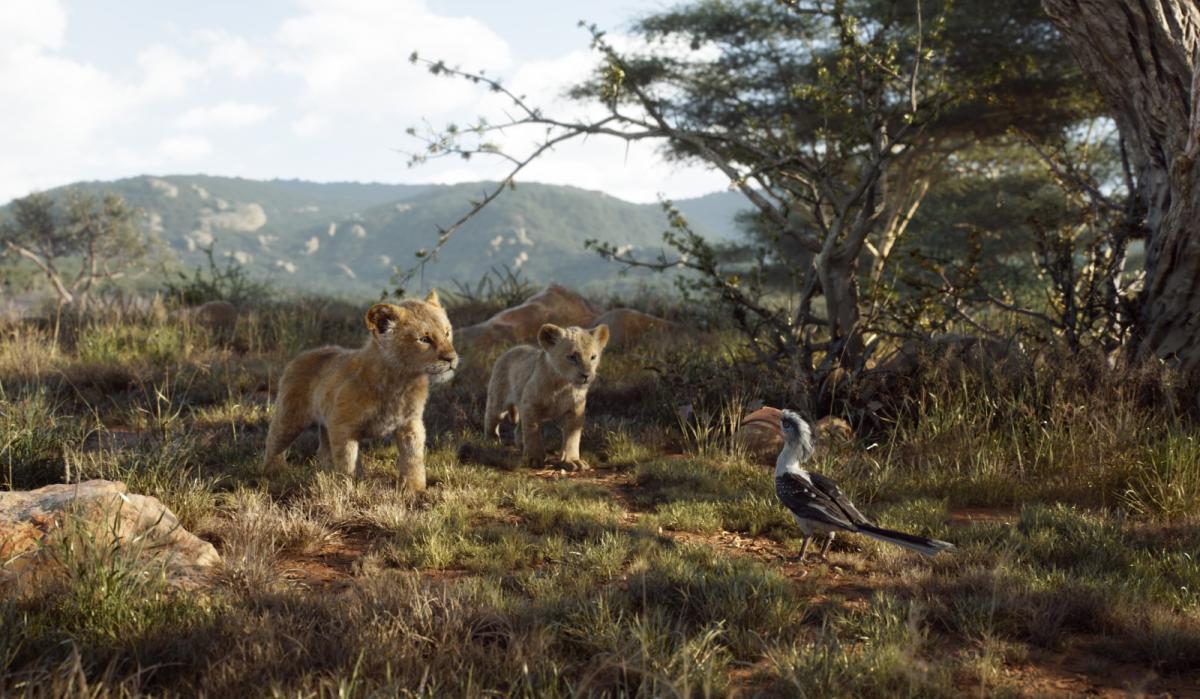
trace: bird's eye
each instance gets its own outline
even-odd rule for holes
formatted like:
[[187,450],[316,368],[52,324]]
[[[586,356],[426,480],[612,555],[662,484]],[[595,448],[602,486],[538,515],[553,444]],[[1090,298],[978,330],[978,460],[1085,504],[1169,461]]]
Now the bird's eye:
[[423,336],[418,340],[423,344],[432,344],[432,339],[430,336],[427,335]]

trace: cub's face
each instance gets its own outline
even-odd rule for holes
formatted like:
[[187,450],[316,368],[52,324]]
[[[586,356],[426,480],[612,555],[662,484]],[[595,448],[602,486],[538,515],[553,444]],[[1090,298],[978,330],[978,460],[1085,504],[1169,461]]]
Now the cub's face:
[[431,291],[424,301],[406,300],[397,305],[381,303],[373,306],[367,312],[366,323],[372,334],[372,340],[391,364],[399,369],[427,374],[438,382],[449,381],[460,362],[452,342],[452,327],[435,291]]
[[609,340],[609,330],[607,325],[601,325],[589,331],[578,327],[562,328],[552,324],[546,324],[541,327],[538,334],[539,345],[547,352],[552,367],[567,382],[579,387],[587,387],[595,380],[602,353]]

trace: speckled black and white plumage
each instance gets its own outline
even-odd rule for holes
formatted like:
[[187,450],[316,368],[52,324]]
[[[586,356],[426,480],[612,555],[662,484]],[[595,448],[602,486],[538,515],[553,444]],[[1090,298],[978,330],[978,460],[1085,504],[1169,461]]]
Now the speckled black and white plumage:
[[775,475],[775,489],[780,502],[791,511],[805,536],[800,555],[803,560],[811,537],[819,533],[829,535],[820,554],[824,557],[837,531],[855,532],[931,556],[954,545],[949,543],[877,527],[861,513],[832,480],[820,474],[809,472],[801,466],[815,451],[810,427],[798,414],[786,410],[781,413],[780,422],[784,437],[784,446],[777,460]]

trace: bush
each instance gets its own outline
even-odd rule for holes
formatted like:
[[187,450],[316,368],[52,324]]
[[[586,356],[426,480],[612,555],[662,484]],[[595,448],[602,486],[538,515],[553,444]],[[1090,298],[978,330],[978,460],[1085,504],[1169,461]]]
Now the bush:
[[202,266],[195,267],[190,277],[185,272],[177,272],[178,281],[166,281],[164,294],[170,303],[180,307],[196,306],[212,301],[226,301],[236,306],[252,301],[264,301],[271,295],[272,288],[269,283],[252,279],[244,267],[230,257],[223,266],[217,263],[214,253],[214,247],[211,243],[204,251],[206,258],[206,268]]

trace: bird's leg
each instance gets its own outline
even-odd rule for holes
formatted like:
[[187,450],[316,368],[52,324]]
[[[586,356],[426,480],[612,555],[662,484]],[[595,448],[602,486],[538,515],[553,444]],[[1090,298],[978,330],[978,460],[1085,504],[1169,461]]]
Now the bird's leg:
[[806,535],[803,540],[802,546],[797,560],[801,563],[803,563],[806,553],[811,537]]
[[830,532],[827,539],[822,548],[820,555],[821,559],[826,559],[826,556],[829,549],[834,540],[835,536],[835,532]]

